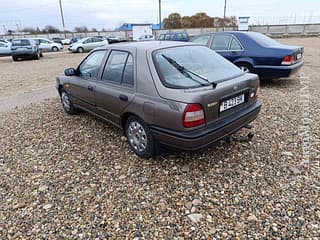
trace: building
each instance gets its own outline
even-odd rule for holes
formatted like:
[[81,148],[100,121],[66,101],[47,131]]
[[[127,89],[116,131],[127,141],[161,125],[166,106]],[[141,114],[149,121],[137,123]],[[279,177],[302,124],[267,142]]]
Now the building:
[[148,25],[152,25],[152,30],[157,30],[164,29],[164,25],[163,23],[159,24],[155,24],[145,23],[141,24],[129,23],[125,23],[119,27],[114,30],[119,31],[132,31],[134,25],[139,26]]

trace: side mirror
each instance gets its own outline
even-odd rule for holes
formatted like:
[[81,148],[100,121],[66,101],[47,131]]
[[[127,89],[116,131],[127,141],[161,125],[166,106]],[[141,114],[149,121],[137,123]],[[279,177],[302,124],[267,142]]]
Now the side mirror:
[[73,68],[69,68],[64,71],[65,76],[72,76],[77,75],[77,70]]

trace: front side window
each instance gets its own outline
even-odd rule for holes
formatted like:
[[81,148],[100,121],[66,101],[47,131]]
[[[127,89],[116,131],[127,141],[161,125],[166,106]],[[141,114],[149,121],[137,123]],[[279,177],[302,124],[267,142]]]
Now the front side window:
[[210,35],[204,35],[197,37],[191,40],[191,42],[203,45],[207,45],[210,38]]
[[165,40],[165,35],[163,34],[161,34],[159,38],[159,40]]
[[[153,53],[153,57],[157,71],[162,82],[166,87],[173,88],[192,88],[199,87],[210,84],[208,82],[217,82],[240,76],[244,74],[242,71],[230,62],[218,54],[204,46],[185,46],[181,47],[178,47],[159,50]],[[184,67],[185,71],[182,70]],[[203,79],[207,79],[207,81]]]
[[110,54],[102,76],[102,81],[111,82],[111,83],[129,85],[133,85],[133,58],[131,54],[127,52],[123,51],[121,51],[113,50]]
[[80,66],[79,69],[80,76],[92,78],[97,78],[102,61],[106,53],[106,51],[104,50],[99,50],[101,51],[96,51],[90,54],[86,59]]
[[211,47],[213,50],[218,51],[224,51],[228,50],[229,44],[231,37],[231,35],[225,34],[216,34],[214,37]]

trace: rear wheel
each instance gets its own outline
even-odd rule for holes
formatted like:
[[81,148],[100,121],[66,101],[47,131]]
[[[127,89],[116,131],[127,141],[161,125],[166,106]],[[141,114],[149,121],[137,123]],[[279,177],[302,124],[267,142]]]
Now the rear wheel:
[[247,63],[238,63],[236,64],[243,72],[248,73],[254,73],[254,71],[252,65]]
[[34,55],[34,59],[37,60],[41,59],[40,58],[40,52],[39,51],[35,53],[37,54]]
[[78,47],[77,50],[78,53],[83,53],[84,51],[83,47]]
[[12,56],[13,61],[18,61],[18,57],[16,56]]
[[131,116],[127,119],[125,127],[125,133],[129,144],[132,150],[140,157],[144,158],[148,158],[154,156],[156,147],[156,144],[152,135],[149,128],[148,127],[142,120],[135,116]]
[[58,52],[59,51],[58,47],[54,46],[53,48],[52,46],[52,51],[54,52]]

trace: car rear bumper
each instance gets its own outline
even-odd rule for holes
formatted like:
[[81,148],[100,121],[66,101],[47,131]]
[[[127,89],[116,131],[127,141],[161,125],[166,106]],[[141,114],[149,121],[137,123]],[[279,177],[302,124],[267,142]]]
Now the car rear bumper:
[[289,77],[291,75],[295,73],[303,66],[304,62],[302,61],[299,62],[289,66],[256,66],[254,67],[255,71],[255,73],[259,75],[259,77],[263,79],[264,78],[273,79],[285,77]]
[[179,132],[161,128],[154,126],[150,126],[151,131],[156,140],[160,143],[176,149],[191,151],[197,150],[203,148],[228,136],[236,132],[247,125],[254,120],[255,120],[259,113],[261,108],[261,105],[258,101],[249,107],[226,118],[220,120],[203,128],[192,131],[186,132]]

